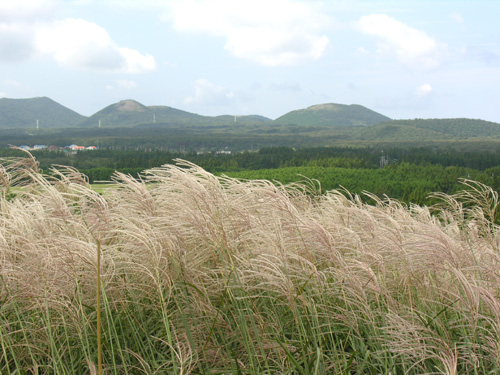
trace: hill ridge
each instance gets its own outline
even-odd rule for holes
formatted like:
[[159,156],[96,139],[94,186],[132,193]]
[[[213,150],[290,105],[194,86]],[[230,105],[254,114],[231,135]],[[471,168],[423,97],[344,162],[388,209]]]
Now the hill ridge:
[[[163,105],[155,105],[147,106],[133,99],[124,99],[109,105],[89,117],[83,116],[45,96],[23,99],[0,98],[0,129],[34,129],[38,120],[40,128],[57,128],[92,129],[100,126],[104,128],[137,127],[141,129],[156,128],[166,132],[194,133],[201,137],[232,133],[249,136],[284,135],[291,136],[295,133],[298,140],[305,137],[320,137],[323,143],[328,135],[333,140],[343,139],[350,142],[363,141],[374,141],[389,142],[412,141],[457,140],[487,138],[500,139],[500,124],[491,121],[461,118],[392,120],[388,117],[358,104],[323,103],[288,112],[274,121],[261,115],[230,115],[206,116]],[[252,145],[260,143],[253,140]]]
[[71,127],[76,126],[86,118],[86,117],[69,108],[64,106],[45,96],[30,98],[22,99],[0,98],[0,128],[27,128],[39,126],[45,128]]
[[378,123],[391,120],[390,118],[358,104],[352,104],[348,105],[335,103],[324,103],[311,106],[304,109],[300,109],[289,112],[275,120],[275,123],[284,124],[291,124],[311,126],[340,126],[344,127],[361,126],[369,126]]

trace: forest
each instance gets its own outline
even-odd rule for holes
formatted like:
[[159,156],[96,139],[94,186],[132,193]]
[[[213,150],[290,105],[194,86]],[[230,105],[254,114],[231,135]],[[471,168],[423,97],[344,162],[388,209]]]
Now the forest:
[[[53,165],[67,165],[75,168],[86,175],[91,183],[102,181],[110,181],[116,170],[137,178],[144,170],[168,164],[175,164],[178,159],[189,161],[212,173],[245,179],[266,179],[284,184],[312,180],[321,193],[334,189],[344,188],[355,194],[361,194],[365,191],[373,193],[380,197],[388,196],[406,203],[423,204],[430,204],[434,201],[428,199],[429,194],[437,191],[449,194],[455,193],[461,189],[460,179],[470,179],[482,182],[496,190],[500,190],[500,154],[490,151],[461,151],[428,147],[400,148],[387,148],[367,147],[363,148],[341,147],[319,147],[295,149],[288,147],[267,147],[255,152],[242,152],[229,154],[161,151],[132,151],[106,150],[80,151],[75,154],[70,152],[41,150],[32,152],[43,170],[47,170]],[[20,156],[24,153],[17,149],[0,149],[0,157]]]

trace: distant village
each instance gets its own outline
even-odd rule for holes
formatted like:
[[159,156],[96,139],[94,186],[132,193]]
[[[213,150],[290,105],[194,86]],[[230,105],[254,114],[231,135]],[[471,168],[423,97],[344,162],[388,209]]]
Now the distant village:
[[[30,146],[26,145],[16,146],[19,148],[28,151],[38,151],[42,150],[55,151],[70,152],[75,155],[78,151],[91,150],[98,150],[99,148],[95,146],[81,146],[74,144],[68,146],[62,147],[52,145],[46,146],[48,145],[38,145]],[[227,148],[216,151],[215,152],[216,155],[231,155],[232,151]],[[198,151],[197,154],[199,155],[212,153],[213,152]],[[151,151],[151,149],[148,150]]]
[[64,147],[60,147],[52,145],[49,146],[45,145],[35,145],[32,147],[26,145],[22,145],[18,147],[23,150],[32,151],[44,150],[55,151],[71,151],[75,152],[85,150],[97,150],[97,146],[89,146],[87,147],[83,146],[79,146],[75,144],[74,144]]

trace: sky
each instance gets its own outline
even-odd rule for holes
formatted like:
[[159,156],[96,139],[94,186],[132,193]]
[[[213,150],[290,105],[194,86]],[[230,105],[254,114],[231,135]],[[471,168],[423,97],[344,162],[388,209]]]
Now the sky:
[[395,119],[465,117],[500,122],[500,0],[494,0],[392,0],[327,0],[0,0],[0,98],[28,98],[46,96],[87,117],[107,106],[125,99],[133,99],[145,105],[164,105],[203,115],[242,115],[257,114],[274,119],[290,111],[324,103],[359,104]]

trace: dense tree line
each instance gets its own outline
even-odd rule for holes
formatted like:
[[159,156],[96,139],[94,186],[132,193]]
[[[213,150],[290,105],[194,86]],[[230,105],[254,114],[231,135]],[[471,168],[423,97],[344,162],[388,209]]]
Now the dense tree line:
[[[500,191],[500,154],[493,152],[462,152],[451,149],[446,150],[427,148],[374,148],[322,147],[295,149],[288,147],[261,148],[258,152],[247,152],[228,154],[204,153],[184,153],[165,151],[125,151],[107,150],[85,151],[74,154],[67,152],[35,151],[34,155],[46,171],[53,164],[73,166],[88,176],[90,182],[109,181],[116,170],[137,177],[146,169],[174,163],[176,159],[183,159],[194,163],[213,173],[224,174],[241,178],[264,178],[287,183],[301,180],[305,177],[318,180],[323,191],[338,188],[342,186],[355,193],[372,192],[380,196],[386,195],[406,202],[427,203],[428,194],[435,191],[452,193],[460,189],[459,178],[466,178],[481,181]],[[25,153],[3,147],[0,151],[0,157],[21,156]]]
[[[110,150],[81,151],[76,154],[68,152],[34,151],[33,153],[44,169],[53,164],[71,165],[78,169],[112,168],[117,169],[129,168],[146,169],[174,162],[178,158],[190,161],[212,172],[236,171],[290,167],[312,167],[316,166],[329,167],[360,168],[372,169],[379,168],[382,157],[387,161],[387,165],[405,163],[425,166],[432,165],[463,167],[483,171],[489,168],[500,166],[500,152],[459,151],[452,149],[434,149],[426,147],[405,149],[401,148],[380,148],[322,147],[294,149],[289,147],[270,147],[262,148],[257,152],[243,152],[228,154],[186,152],[130,150],[126,151]],[[0,148],[0,156],[17,155],[22,155],[22,152],[6,148]]]
[[382,198],[385,196],[397,199],[407,203],[426,204],[434,203],[427,197],[434,192],[444,192],[450,194],[463,189],[460,179],[469,179],[479,181],[500,190],[500,178],[494,179],[488,171],[482,171],[461,167],[446,167],[439,165],[417,165],[404,162],[384,168],[374,169],[356,168],[320,167],[292,167],[250,171],[233,172],[226,173],[231,177],[247,179],[266,179],[276,181],[285,184],[296,182],[304,182],[308,183],[312,180],[316,181],[317,187],[323,193],[329,190],[346,188],[350,193],[362,195],[364,191],[373,193]]

